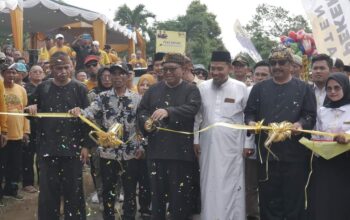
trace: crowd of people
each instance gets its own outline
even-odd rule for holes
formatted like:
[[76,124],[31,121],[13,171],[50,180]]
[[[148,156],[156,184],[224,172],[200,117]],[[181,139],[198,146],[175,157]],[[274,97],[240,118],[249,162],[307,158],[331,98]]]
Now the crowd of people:
[[[4,53],[0,53],[0,68],[2,79],[0,86],[0,112],[17,113],[26,112],[34,116],[38,113],[70,113],[74,117],[64,118],[26,117],[15,115],[0,115],[0,206],[5,206],[4,198],[24,200],[19,188],[29,193],[39,193],[38,216],[40,220],[57,220],[63,214],[65,219],[86,219],[86,211],[82,172],[84,163],[89,163],[96,192],[93,200],[100,204],[104,220],[115,219],[115,204],[124,194],[122,220],[134,219],[138,211],[143,219],[161,220],[165,219],[186,220],[197,214],[204,220],[255,220],[309,220],[350,219],[350,211],[347,207],[347,201],[350,197],[350,178],[347,172],[350,167],[349,152],[344,153],[330,160],[317,156],[310,162],[311,151],[299,143],[299,139],[304,136],[320,141],[333,141],[344,145],[350,142],[345,134],[349,132],[350,104],[349,66],[344,65],[342,61],[323,54],[312,56],[309,81],[303,81],[301,60],[282,45],[272,49],[268,60],[257,62],[251,69],[247,58],[240,54],[232,60],[230,52],[213,50],[208,69],[202,64],[193,64],[191,58],[178,53],[156,53],[150,63],[143,59],[139,49],[127,63],[116,56],[109,45],[105,45],[103,50],[99,49],[99,43],[86,34],[81,35],[69,47],[64,44],[64,35],[57,34],[54,47],[50,38],[46,39],[46,46],[40,50],[38,63],[30,66],[20,52],[8,46],[4,47]],[[286,121],[292,123],[292,138],[270,144],[269,150],[263,146],[269,136],[265,133],[241,130],[212,125],[216,123],[243,124],[255,126],[261,122],[266,125]],[[89,137],[91,128],[79,119],[81,114],[106,131],[118,124],[122,127],[121,146],[100,146]],[[310,137],[300,132],[301,128],[335,133],[334,139],[317,136]],[[134,85],[134,69],[143,68],[147,70]],[[38,189],[35,183],[34,167],[38,169]],[[306,188],[310,167],[314,167],[310,182]],[[200,133],[196,132],[211,126],[211,128]]]

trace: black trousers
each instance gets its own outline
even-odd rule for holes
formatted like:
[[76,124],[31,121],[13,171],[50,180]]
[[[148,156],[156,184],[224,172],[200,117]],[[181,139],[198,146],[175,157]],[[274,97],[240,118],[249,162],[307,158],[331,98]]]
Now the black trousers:
[[194,214],[200,214],[201,210],[201,201],[200,182],[200,172],[199,163],[197,159],[196,160],[194,163],[193,182],[192,191],[191,189],[192,204],[191,213]]
[[152,220],[165,220],[166,212],[166,203],[169,202],[169,209],[171,220],[185,220],[191,215],[191,204],[192,202],[191,193],[193,185],[193,176],[194,164],[193,162],[174,160],[149,160],[149,165],[148,167],[150,175],[152,206]]
[[100,158],[100,168],[102,180],[102,193],[104,210],[103,213],[103,219],[106,220],[113,220],[115,219],[114,208],[116,197],[117,184],[120,177],[121,165],[117,160],[110,160],[102,158]]
[[306,184],[308,172],[309,170],[308,161],[298,162],[290,162],[270,161],[268,165],[268,181],[261,182],[266,178],[266,164],[259,164],[259,192],[260,210],[261,220],[302,220],[306,219],[306,213],[304,207],[305,198],[304,193],[304,189]]
[[0,178],[1,182],[4,176],[6,181],[3,193],[5,195],[17,195],[18,191],[18,185],[21,173],[22,167],[22,150],[23,144],[22,140],[8,140],[7,144],[1,150],[1,157],[0,155],[1,161]]
[[24,143],[23,148],[23,168],[22,175],[23,181],[22,179],[23,185],[23,187],[29,186],[33,186],[34,185],[34,164],[35,166],[36,168],[37,166],[36,162],[35,165],[34,162],[34,156],[36,152],[36,142],[35,133],[33,136],[31,133],[30,137],[30,141],[29,144],[25,145]]
[[140,213],[145,213],[150,214],[150,210],[151,196],[148,171],[147,166],[147,161],[143,160],[131,159],[132,160],[123,161],[123,167],[125,171],[122,176],[122,180],[124,192],[123,215],[123,219],[134,220],[135,218],[137,206],[136,205],[136,194],[137,182],[139,185],[139,195]]
[[60,214],[60,200],[63,193],[64,199],[64,220],[86,220],[85,204],[83,192],[82,177],[82,163],[79,158],[71,157],[44,157],[39,159],[40,171],[41,172],[40,179],[39,205],[38,210],[39,220],[59,220]]
[[350,219],[350,210],[349,206],[350,192],[350,178],[349,174],[350,166],[350,153],[344,153],[329,160],[326,160],[320,157],[314,157],[313,172],[309,187],[309,196],[308,194],[309,201],[308,210],[310,215],[307,219],[312,220],[319,220],[342,219],[346,220]]

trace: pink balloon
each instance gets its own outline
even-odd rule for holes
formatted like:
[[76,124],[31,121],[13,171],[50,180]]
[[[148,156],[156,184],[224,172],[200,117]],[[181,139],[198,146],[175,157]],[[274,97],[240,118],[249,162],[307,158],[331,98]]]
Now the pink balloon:
[[298,42],[299,41],[303,39],[305,35],[305,31],[301,29],[302,30],[300,30],[296,33],[297,37]]

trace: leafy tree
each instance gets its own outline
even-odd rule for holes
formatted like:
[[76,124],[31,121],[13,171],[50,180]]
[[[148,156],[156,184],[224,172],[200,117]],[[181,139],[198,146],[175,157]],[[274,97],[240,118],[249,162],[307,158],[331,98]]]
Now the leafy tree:
[[287,35],[291,31],[296,31],[303,28],[307,32],[312,32],[307,21],[303,16],[299,15],[294,16],[290,14],[290,12],[281,7],[274,6],[266,4],[260,4],[256,9],[256,13],[253,17],[244,28],[250,35],[252,41],[255,46],[262,57],[266,59],[270,52],[271,48],[277,44],[281,35]]
[[[148,19],[151,18],[155,18],[156,16],[152,13],[148,11],[145,9],[145,5],[141,4],[137,5],[132,11],[125,3],[124,5],[120,6],[117,11],[116,11],[114,20],[119,22],[121,25],[125,25],[129,28],[133,30],[137,30],[141,29],[141,30],[144,34],[146,31],[151,38],[153,32],[152,27],[148,27]],[[150,51],[154,51],[154,45],[149,45],[151,44],[147,43],[146,46],[147,57],[151,55],[152,56],[149,52]]]
[[146,31],[148,28],[148,23],[147,19],[150,18],[155,18],[155,15],[145,9],[145,5],[141,4],[137,5],[134,10],[132,10],[125,4],[121,6],[120,6],[117,11],[116,11],[114,20],[119,22],[122,25],[126,25],[130,27],[128,28],[135,29],[139,29],[139,27],[142,31]]
[[[196,0],[197,1],[192,1],[188,7],[185,15],[177,17],[178,18],[174,20],[170,20],[163,22],[159,22],[155,24],[154,28],[160,30],[177,31],[186,32],[186,54],[192,58],[193,63],[201,63],[205,65],[209,64],[210,57],[213,50],[225,49],[224,45],[220,36],[221,30],[216,20],[216,16],[214,14],[207,12],[207,6],[203,4]],[[155,44],[155,36],[151,37],[151,43]]]

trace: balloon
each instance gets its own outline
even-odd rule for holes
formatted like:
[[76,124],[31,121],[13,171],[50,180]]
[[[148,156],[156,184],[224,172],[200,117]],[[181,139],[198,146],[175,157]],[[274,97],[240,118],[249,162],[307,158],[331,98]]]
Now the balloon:
[[292,38],[296,43],[297,39],[297,35],[294,31],[290,31],[288,35],[291,39]]
[[292,43],[291,42],[290,47],[293,51],[294,53],[298,53],[300,50],[299,51],[299,47],[298,43]]
[[292,51],[296,54],[300,56],[305,55],[309,56],[309,57],[314,54],[317,54],[317,52],[314,39],[312,35],[313,34],[307,33],[302,29],[301,29],[296,32],[294,31],[290,31],[287,36],[284,35],[280,36],[280,39],[281,43],[287,47],[291,48]]
[[305,34],[305,31],[303,29],[299,30],[296,34],[298,42],[299,41],[300,41],[304,38]]
[[288,36],[283,35],[279,37],[281,38],[280,39],[281,43],[285,44],[284,43],[284,42],[287,37]]
[[311,34],[307,33],[308,34],[304,34],[302,41],[301,39],[301,44],[302,44],[305,50],[305,54],[309,56],[311,56],[316,48],[314,40]]

